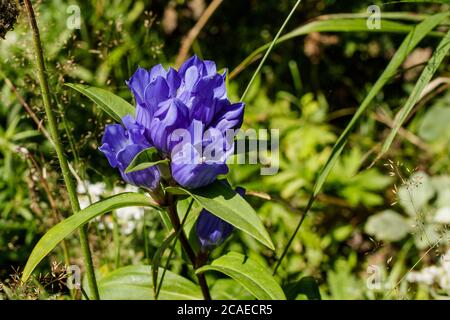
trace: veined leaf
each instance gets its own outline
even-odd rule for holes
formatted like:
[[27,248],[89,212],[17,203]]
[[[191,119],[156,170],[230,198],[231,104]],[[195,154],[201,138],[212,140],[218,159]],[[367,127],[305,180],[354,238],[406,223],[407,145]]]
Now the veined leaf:
[[151,147],[140,152],[135,156],[126,169],[124,173],[129,173],[142,170],[156,165],[164,163],[168,163],[169,159],[161,159],[156,148],[155,147]]
[[34,269],[45,256],[53,250],[58,243],[77,229],[87,223],[94,218],[100,215],[120,208],[134,206],[155,206],[151,199],[143,194],[127,192],[113,196],[95,203],[60,222],[51,228],[38,242],[31,253],[23,272],[22,279],[23,282],[27,281]]
[[[99,293],[102,300],[153,300],[153,294],[152,267],[145,265],[140,265],[136,266],[128,266],[117,269],[98,280]],[[202,300],[202,295],[200,288],[195,284],[189,280],[172,272],[167,270],[160,292],[159,299],[164,300]],[[161,268],[159,271],[160,278],[163,270]]]
[[387,152],[400,128],[410,113],[414,106],[418,101],[424,89],[429,82],[448,53],[450,49],[450,29],[441,41],[421,74],[413,90],[405,104],[397,114],[394,120],[393,128],[391,130],[383,145],[380,153],[377,158],[378,159],[382,157]]
[[263,300],[285,300],[286,298],[283,291],[267,269],[254,260],[239,253],[233,252],[229,252],[229,253],[216,259],[209,265],[204,266],[196,270],[197,273],[213,270],[218,271],[227,275],[239,283],[258,299]]
[[201,188],[190,190],[177,187],[167,187],[166,191],[176,194],[186,194],[191,196],[204,208],[213,214],[256,239],[274,251],[274,246],[263,224],[254,209],[238,194],[228,186],[218,180],[212,184]]
[[120,97],[104,89],[86,85],[70,83],[66,83],[65,85],[81,93],[87,97],[95,103],[114,120],[121,122],[121,119],[128,114],[134,117],[135,113],[135,108],[130,104],[126,101]]

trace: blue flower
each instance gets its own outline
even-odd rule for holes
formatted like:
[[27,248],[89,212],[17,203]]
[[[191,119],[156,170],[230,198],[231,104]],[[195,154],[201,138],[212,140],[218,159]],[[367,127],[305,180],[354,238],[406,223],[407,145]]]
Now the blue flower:
[[132,116],[128,115],[122,118],[123,126],[120,124],[107,125],[105,131],[102,141],[102,145],[99,149],[107,158],[110,164],[114,168],[118,168],[122,177],[126,182],[139,187],[147,188],[153,190],[159,185],[160,177],[160,171],[155,167],[148,168],[140,171],[129,173],[124,172],[133,159],[139,152],[152,146],[143,134],[144,128],[134,120]]
[[244,103],[231,104],[227,97],[225,78],[225,73],[221,74],[217,73],[216,64],[211,61],[203,61],[194,55],[180,67],[179,71],[172,69],[166,70],[160,65],[155,66],[149,71],[139,68],[127,83],[136,100],[136,121],[144,127],[143,136],[162,153],[172,158],[171,169],[174,180],[184,187],[195,188],[211,184],[219,175],[228,173],[226,161],[233,151],[235,130],[240,129],[243,119]]
[[[197,221],[196,228],[196,232],[200,243],[203,250],[209,250],[223,243],[231,234],[234,229],[232,225],[217,217],[205,209],[203,209],[200,214]],[[235,190],[240,196],[244,196],[246,190],[240,187],[239,187]]]

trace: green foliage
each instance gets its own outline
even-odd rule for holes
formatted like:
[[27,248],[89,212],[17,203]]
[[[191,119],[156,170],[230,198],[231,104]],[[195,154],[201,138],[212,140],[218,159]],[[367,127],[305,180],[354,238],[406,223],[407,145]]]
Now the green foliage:
[[[117,269],[103,276],[99,280],[99,291],[102,300],[152,300],[153,294],[152,267],[143,265],[128,266]],[[160,293],[159,299],[164,300],[198,300],[202,299],[200,288],[190,281],[170,271],[167,271],[165,277]],[[158,274],[162,275],[162,269]],[[86,292],[89,296],[89,291]]]
[[[211,252],[205,267],[194,270],[175,237],[165,206],[139,211],[150,199],[136,192],[124,194],[121,179],[97,150],[105,124],[135,112],[130,94],[125,82],[139,65],[148,68],[158,63],[172,67],[182,39],[198,19],[185,0],[171,3],[124,0],[80,2],[82,21],[80,30],[67,29],[66,0],[54,0],[36,4],[53,99],[58,112],[61,137],[79,186],[95,187],[100,181],[104,186],[100,195],[79,192],[84,208],[77,216],[66,218],[70,207],[50,145],[41,131],[45,124],[34,71],[26,16],[21,14],[15,28],[0,43],[0,284],[0,299],[69,299],[69,290],[46,285],[55,282],[51,275],[52,263],[64,261],[61,239],[66,239],[71,262],[81,255],[72,231],[84,224],[88,227],[102,299],[154,299],[160,284],[158,299],[203,299],[196,275],[204,272],[213,299],[391,299],[444,298],[450,294],[437,284],[416,283],[407,275],[437,266],[448,246],[448,226],[450,222],[450,124],[448,82],[448,34],[449,8],[447,4],[405,3],[382,9],[382,29],[367,29],[367,8],[373,1],[302,1],[277,43],[246,95],[245,129],[279,129],[279,150],[269,150],[263,157],[280,168],[274,176],[260,176],[261,164],[230,165],[229,182],[247,188],[246,200],[220,185],[200,190],[166,189],[178,197],[177,211],[193,250],[199,250],[194,228],[198,214],[203,207],[234,225],[238,229],[223,245]],[[224,1],[194,42],[191,52],[218,62],[219,69],[233,70],[226,78],[231,101],[238,101],[260,59],[294,4],[289,0],[253,2]],[[131,172],[157,165],[166,168],[165,161],[150,148],[137,155],[127,170]],[[274,278],[271,274],[312,195],[315,200]],[[176,9],[175,29],[168,32],[166,10]],[[368,286],[375,266],[381,282],[379,286]],[[380,151],[385,151],[386,165],[381,160],[368,167]],[[26,265],[22,277],[31,279],[23,286],[18,285],[19,272]],[[37,123],[26,114],[23,100],[37,117]],[[414,56],[421,51],[435,52],[422,60]],[[37,276],[49,273],[50,280]]]
[[78,91],[90,99],[95,103],[106,113],[113,119],[120,122],[123,117],[127,115],[131,115],[134,116],[135,111],[134,107],[127,102],[121,98],[106,90],[99,88],[77,84],[66,83],[66,86]]
[[51,228],[40,240],[36,245],[31,254],[24,269],[22,277],[22,281],[27,281],[37,264],[62,240],[80,227],[87,223],[94,218],[104,213],[110,212],[112,210],[132,206],[155,206],[155,205],[150,198],[142,194],[134,193],[125,193],[123,194],[119,194],[95,203],[88,207],[80,211]]
[[165,191],[172,193],[179,193],[189,195],[200,205],[208,211],[231,224],[238,229],[248,234],[269,248],[274,250],[274,246],[264,226],[261,222],[253,208],[238,194],[223,182],[217,181],[207,186],[192,190],[188,190],[177,187],[168,187]]
[[252,259],[241,254],[233,252],[230,252],[211,262],[211,264],[202,267],[196,271],[197,273],[212,270],[222,272],[235,280],[239,283],[258,299],[265,300],[284,300],[285,296],[282,289],[273,278],[268,270]]
[[157,165],[163,164],[167,164],[168,160],[166,159],[161,159],[156,148],[153,147],[140,151],[136,156],[135,156],[124,172],[129,173],[142,170]]

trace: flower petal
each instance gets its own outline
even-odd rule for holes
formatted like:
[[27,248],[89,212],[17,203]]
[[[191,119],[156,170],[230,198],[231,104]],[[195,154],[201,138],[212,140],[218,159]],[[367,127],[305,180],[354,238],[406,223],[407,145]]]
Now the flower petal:
[[143,104],[144,102],[144,92],[146,87],[150,82],[151,77],[150,73],[146,70],[140,67],[139,67],[130,79],[129,81],[126,81],[126,83],[132,92],[136,100],[137,104]]
[[116,158],[117,153],[127,145],[128,137],[122,125],[118,124],[106,125],[104,136],[102,140],[102,146],[98,149],[104,153],[108,160],[110,164],[113,168],[117,167],[118,165]]

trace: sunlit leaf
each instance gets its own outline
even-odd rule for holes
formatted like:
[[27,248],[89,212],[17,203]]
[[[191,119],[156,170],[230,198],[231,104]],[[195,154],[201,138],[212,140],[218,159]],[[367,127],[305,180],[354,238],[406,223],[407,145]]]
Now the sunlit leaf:
[[157,165],[164,163],[168,163],[168,159],[161,159],[160,155],[155,147],[151,147],[140,152],[135,156],[126,169],[124,173],[129,173],[142,170]]
[[128,193],[128,192],[113,196],[97,202],[93,204],[60,222],[51,228],[38,242],[31,253],[22,274],[22,281],[27,281],[33,271],[42,259],[53,250],[57,244],[73,232],[99,215],[106,213],[119,208],[135,206],[155,206],[154,202],[148,197],[139,193]]
[[106,113],[113,119],[120,123],[123,117],[127,115],[135,116],[135,108],[130,104],[126,101],[120,97],[104,89],[80,84],[70,83],[66,83],[65,85],[81,93],[87,97],[95,103]]
[[[144,265],[139,265],[135,266],[128,266],[117,269],[99,279],[98,284],[100,296],[101,300],[153,300],[154,296],[153,292],[152,267]],[[202,295],[201,290],[196,284],[185,278],[172,272],[167,270],[165,276],[158,299],[161,300],[202,300]],[[158,273],[160,279],[163,270],[161,268]]]
[[229,252],[229,253],[216,259],[210,264],[197,269],[196,273],[214,270],[227,275],[237,281],[253,295],[258,299],[263,300],[285,300],[286,298],[281,288],[272,276],[269,270],[250,258],[235,252]]
[[228,186],[220,181],[217,181],[205,187],[189,190],[177,187],[170,187],[165,189],[170,193],[190,195],[204,208],[213,214],[229,223],[235,227],[251,236],[273,250],[274,247],[269,235],[254,209],[238,194]]

